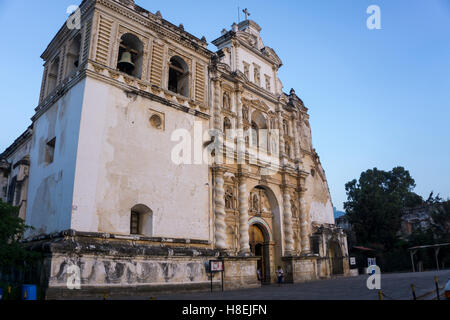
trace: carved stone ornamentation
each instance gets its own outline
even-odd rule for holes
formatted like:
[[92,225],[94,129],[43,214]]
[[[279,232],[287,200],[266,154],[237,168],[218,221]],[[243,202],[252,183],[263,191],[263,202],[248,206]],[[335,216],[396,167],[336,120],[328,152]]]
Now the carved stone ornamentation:
[[250,254],[249,237],[249,225],[248,220],[249,222],[248,205],[248,198],[246,181],[246,177],[241,177],[239,187],[239,202],[240,224],[239,228],[240,232],[240,255],[246,255]]
[[244,121],[248,122],[249,120],[249,110],[248,106],[244,105],[242,108],[242,116]]
[[226,215],[225,210],[225,200],[224,195],[225,197],[224,182],[224,172],[221,170],[216,170],[215,175],[215,181],[216,185],[215,192],[215,232],[216,248],[222,250],[226,249],[226,226],[225,219]]
[[226,188],[225,197],[225,208],[228,210],[235,210],[236,208],[236,199],[234,194],[234,190],[232,187],[228,187]]
[[223,106],[224,110],[231,111],[231,107],[229,94],[228,93],[224,93],[223,98]]
[[294,248],[293,232],[292,223],[291,200],[290,193],[286,190],[284,190],[283,195],[284,214],[283,215],[284,224],[285,244],[285,255],[288,256],[293,254]]

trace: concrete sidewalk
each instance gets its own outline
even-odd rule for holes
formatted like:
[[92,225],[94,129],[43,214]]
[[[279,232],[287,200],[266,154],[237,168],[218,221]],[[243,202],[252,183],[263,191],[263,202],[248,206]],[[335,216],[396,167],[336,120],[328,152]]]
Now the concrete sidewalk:
[[[330,280],[317,281],[298,284],[286,284],[281,287],[276,285],[264,286],[259,289],[255,289],[210,293],[210,292],[186,294],[179,294],[163,295],[154,297],[159,300],[378,300],[378,290],[368,290],[366,284],[368,276],[359,276],[350,278],[338,278]],[[384,295],[384,300],[412,300],[411,284],[415,285],[417,298],[435,290],[434,276],[438,276],[439,282],[439,287],[443,287],[450,276],[450,269],[437,272],[385,274],[381,276],[381,288]],[[436,298],[436,293],[428,295],[425,299],[431,299]]]

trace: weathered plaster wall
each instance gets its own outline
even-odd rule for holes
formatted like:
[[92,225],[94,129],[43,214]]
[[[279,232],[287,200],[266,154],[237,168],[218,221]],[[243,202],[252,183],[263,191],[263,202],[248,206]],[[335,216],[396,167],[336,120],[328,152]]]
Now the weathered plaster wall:
[[119,286],[123,287],[141,285],[162,285],[171,284],[208,283],[208,279],[205,267],[205,264],[213,257],[191,258],[184,257],[174,258],[175,257],[166,258],[160,257],[122,258],[94,255],[85,255],[78,257],[72,257],[56,254],[52,260],[50,278],[49,283],[50,287],[66,287],[68,278],[72,273],[67,271],[70,265],[75,265],[80,267],[81,285],[85,287],[88,286]]
[[[30,156],[30,172],[26,224],[33,226],[36,230],[28,231],[27,236],[31,235],[46,234],[71,228],[71,218],[74,174],[82,104],[85,80],[82,80],[63,96],[40,117],[35,121]],[[56,137],[56,142],[53,162],[49,164],[45,162],[45,150],[48,140]]]
[[[306,181],[306,185],[307,191],[305,196],[306,198],[306,209],[309,214],[311,222],[330,224],[335,224],[333,206],[331,196],[326,178],[325,173],[320,163],[315,160],[313,155],[307,153],[303,155],[303,166],[304,170],[310,173]],[[305,146],[311,145],[311,142],[304,142]],[[303,136],[303,140],[309,136]]]
[[[172,150],[180,141],[171,142],[172,133],[177,129],[186,129],[194,138],[194,121],[202,121],[194,116],[136,95],[129,96],[122,90],[91,78],[87,79],[86,96],[83,111],[74,190],[74,210],[72,220],[73,228],[80,231],[102,232],[124,234],[130,234],[130,211],[137,204],[147,205],[153,212],[153,232],[150,236],[210,240],[209,227],[209,178],[207,165],[177,165],[171,161]],[[164,130],[155,129],[150,123],[151,109],[165,115]],[[208,127],[208,120],[203,120],[203,128]]]

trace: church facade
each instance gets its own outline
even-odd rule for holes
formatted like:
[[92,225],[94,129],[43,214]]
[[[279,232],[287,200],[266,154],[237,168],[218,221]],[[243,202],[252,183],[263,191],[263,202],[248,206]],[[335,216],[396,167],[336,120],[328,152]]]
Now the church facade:
[[[45,62],[40,100],[30,127],[0,157],[0,195],[3,200],[21,208],[18,215],[34,228],[27,232],[24,244],[43,253],[43,260],[37,272],[49,298],[103,293],[129,295],[163,292],[205,290],[210,286],[209,260],[222,260],[225,266],[224,279],[225,289],[258,287],[275,281],[277,266],[283,267],[288,282],[298,282],[349,274],[347,236],[335,225],[331,198],[324,170],[312,143],[308,110],[293,89],[287,94],[277,74],[282,62],[273,49],[264,45],[260,35],[261,27],[247,16],[245,21],[233,25],[212,42],[218,49],[214,52],[209,50],[205,37],[200,39],[163,19],[160,12],[152,13],[138,6],[131,0],[84,0],[80,6],[79,28],[62,27],[42,55]],[[81,286],[73,291],[68,284],[76,275]],[[220,276],[215,276],[212,284],[220,286]]]

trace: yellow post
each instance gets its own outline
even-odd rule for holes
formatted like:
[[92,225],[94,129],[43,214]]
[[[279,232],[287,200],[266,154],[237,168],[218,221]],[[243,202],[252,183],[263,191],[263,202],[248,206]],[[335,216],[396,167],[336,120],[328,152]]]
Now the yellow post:
[[28,291],[24,290],[24,297],[22,298],[27,299],[27,292]]
[[378,291],[379,300],[382,301],[383,299],[383,295],[381,290]]
[[107,295],[108,294],[104,293],[104,300],[107,300]]
[[416,293],[415,292],[415,288],[414,284],[411,284],[411,288],[413,297],[413,300],[417,300]]
[[440,295],[439,288],[438,277],[436,276],[434,277],[435,283],[437,296],[437,300],[440,300]]

